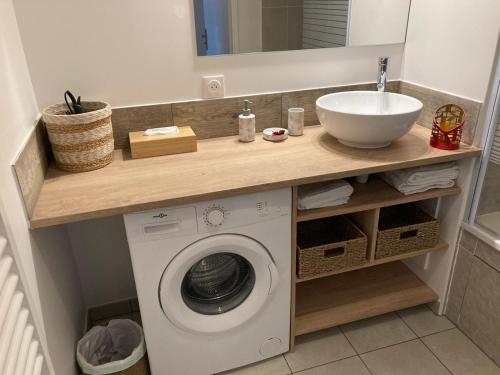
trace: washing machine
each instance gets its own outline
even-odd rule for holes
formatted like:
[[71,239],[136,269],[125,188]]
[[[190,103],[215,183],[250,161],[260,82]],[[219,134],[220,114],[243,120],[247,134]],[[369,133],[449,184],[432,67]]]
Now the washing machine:
[[251,194],[130,214],[124,216],[152,375],[204,375],[213,374],[263,360],[289,351],[290,322],[291,260],[291,188]]

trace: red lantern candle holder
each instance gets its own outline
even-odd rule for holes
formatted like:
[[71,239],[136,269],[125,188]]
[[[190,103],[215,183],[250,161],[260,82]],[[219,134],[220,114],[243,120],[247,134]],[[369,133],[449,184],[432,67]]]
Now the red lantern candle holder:
[[464,125],[466,118],[466,112],[459,106],[452,104],[448,104],[439,108],[436,112],[434,117],[431,137],[430,142],[431,146],[439,149],[448,150],[458,149],[460,145]]

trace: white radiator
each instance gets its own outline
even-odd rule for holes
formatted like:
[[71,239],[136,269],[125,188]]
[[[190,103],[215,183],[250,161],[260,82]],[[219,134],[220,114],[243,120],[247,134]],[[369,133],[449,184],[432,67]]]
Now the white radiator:
[[492,146],[490,153],[490,161],[495,164],[500,165],[500,115],[497,120],[496,129]]
[[29,308],[25,298],[23,287],[13,258],[8,247],[8,242],[4,237],[0,236],[0,375],[40,375],[42,371],[43,363],[44,358],[39,349],[39,343],[36,337],[36,332],[31,320]]
[[348,26],[349,0],[304,0],[303,35],[303,48],[318,48],[341,47],[346,45],[347,33]]

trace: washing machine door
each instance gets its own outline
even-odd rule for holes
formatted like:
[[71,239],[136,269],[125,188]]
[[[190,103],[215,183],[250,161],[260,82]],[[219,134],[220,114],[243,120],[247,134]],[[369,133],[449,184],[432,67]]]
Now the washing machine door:
[[159,292],[161,306],[168,319],[179,328],[197,333],[213,333],[226,331],[241,325],[251,319],[264,305],[270,297],[279,280],[278,272],[273,260],[266,248],[253,239],[240,235],[225,234],[208,237],[192,244],[181,251],[168,265],[161,278]]

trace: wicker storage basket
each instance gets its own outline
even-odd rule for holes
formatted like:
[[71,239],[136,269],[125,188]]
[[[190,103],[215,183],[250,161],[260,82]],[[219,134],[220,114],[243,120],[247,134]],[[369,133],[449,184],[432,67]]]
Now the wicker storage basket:
[[377,237],[375,259],[379,259],[398,255],[433,247],[438,243],[439,224],[437,219],[427,213],[415,204],[405,204],[381,209]]
[[112,162],[113,158],[114,143],[111,119],[111,108],[109,104],[101,102],[83,102],[82,104],[86,111],[85,113],[68,115],[66,104],[56,104],[45,109],[43,113],[43,120],[46,126],[57,167],[63,170],[71,172],[83,172],[101,168]]
[[322,274],[336,271],[340,271],[347,268],[364,264],[366,261],[367,239],[366,235],[345,216],[336,216],[329,218],[299,223],[297,231],[297,273],[299,278],[309,277]]

